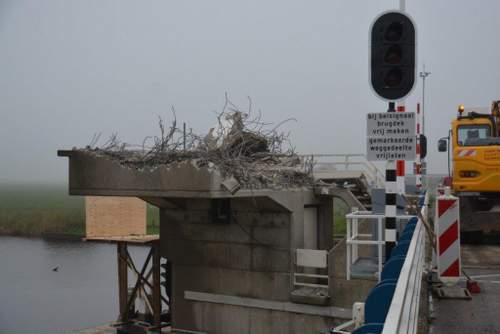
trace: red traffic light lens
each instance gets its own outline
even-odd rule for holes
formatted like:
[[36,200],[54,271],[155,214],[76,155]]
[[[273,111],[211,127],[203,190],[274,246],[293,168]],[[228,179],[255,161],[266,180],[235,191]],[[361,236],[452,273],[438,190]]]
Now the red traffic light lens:
[[402,39],[403,31],[403,25],[399,22],[391,22],[386,29],[384,37],[386,41],[393,42],[397,42]]

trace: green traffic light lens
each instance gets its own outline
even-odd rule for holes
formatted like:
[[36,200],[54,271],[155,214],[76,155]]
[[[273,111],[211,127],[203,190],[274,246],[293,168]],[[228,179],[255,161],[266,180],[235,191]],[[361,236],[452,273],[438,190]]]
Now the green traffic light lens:
[[385,40],[391,42],[396,42],[400,40],[401,40],[403,32],[403,25],[399,22],[393,22],[391,23],[390,23],[385,32]]
[[384,84],[386,88],[395,88],[400,86],[402,82],[402,70],[398,68],[396,68],[388,71],[384,77]]

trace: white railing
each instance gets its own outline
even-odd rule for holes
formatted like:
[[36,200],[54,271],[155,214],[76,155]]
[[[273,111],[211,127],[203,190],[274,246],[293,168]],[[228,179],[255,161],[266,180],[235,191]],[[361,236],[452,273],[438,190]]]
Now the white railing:
[[[385,244],[384,236],[385,226],[384,228],[385,218],[385,214],[374,214],[370,211],[356,211],[346,215],[346,276],[347,280],[350,280],[352,275],[352,271],[351,267],[355,264],[358,259],[358,247],[364,245],[377,246],[377,264],[378,268],[376,274],[379,281],[383,266],[383,247]],[[365,223],[377,223],[377,234],[363,234],[359,233],[359,225],[361,219]],[[411,219],[414,215],[398,215],[397,218],[398,221]]]
[[[408,252],[399,277],[395,291],[385,322],[384,328],[382,334],[393,334],[404,333],[413,334],[417,332],[418,318],[422,278],[422,274],[425,262],[425,231],[422,221],[419,220],[417,224],[409,247]],[[425,198],[424,205],[421,211],[423,217],[427,218],[429,198],[429,192],[427,192]]]
[[[296,267],[306,268],[323,269],[328,269],[328,252],[325,250],[301,249],[296,249],[295,254],[295,263]],[[300,273],[296,271],[293,278],[294,282],[294,287],[301,286],[317,288],[322,288],[329,289],[329,275],[322,274]],[[314,278],[327,283],[308,283],[303,281],[303,279],[309,279]]]
[[353,171],[359,171],[363,173],[370,187],[375,188],[383,188],[384,184],[384,174],[376,165],[366,159],[365,154],[306,154],[301,157],[312,159],[314,166],[314,170],[320,171],[324,170]]

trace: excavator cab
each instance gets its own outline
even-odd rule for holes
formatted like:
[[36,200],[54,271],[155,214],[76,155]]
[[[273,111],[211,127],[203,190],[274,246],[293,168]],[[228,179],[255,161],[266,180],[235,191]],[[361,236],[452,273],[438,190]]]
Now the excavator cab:
[[481,235],[485,232],[500,232],[500,105],[500,101],[494,101],[490,113],[484,112],[484,108],[476,108],[467,110],[460,104],[457,117],[452,121],[450,135],[438,141],[438,151],[446,152],[449,144],[451,148],[449,153],[453,162],[452,173],[452,187],[455,195],[460,197],[461,232],[476,235]]

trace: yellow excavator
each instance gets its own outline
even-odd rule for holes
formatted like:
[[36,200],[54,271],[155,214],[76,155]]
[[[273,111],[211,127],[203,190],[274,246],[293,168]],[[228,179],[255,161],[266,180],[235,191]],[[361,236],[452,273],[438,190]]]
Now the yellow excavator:
[[[480,242],[485,234],[496,234],[500,232],[500,101],[493,101],[490,112],[484,113],[478,112],[488,108],[466,108],[462,105],[459,106],[457,117],[452,122],[448,137],[441,138],[438,143],[438,151],[443,152],[448,151],[448,163],[450,176],[446,183],[452,187],[454,194],[460,198],[460,225],[462,242]],[[450,153],[452,157],[452,171],[450,171]]]

